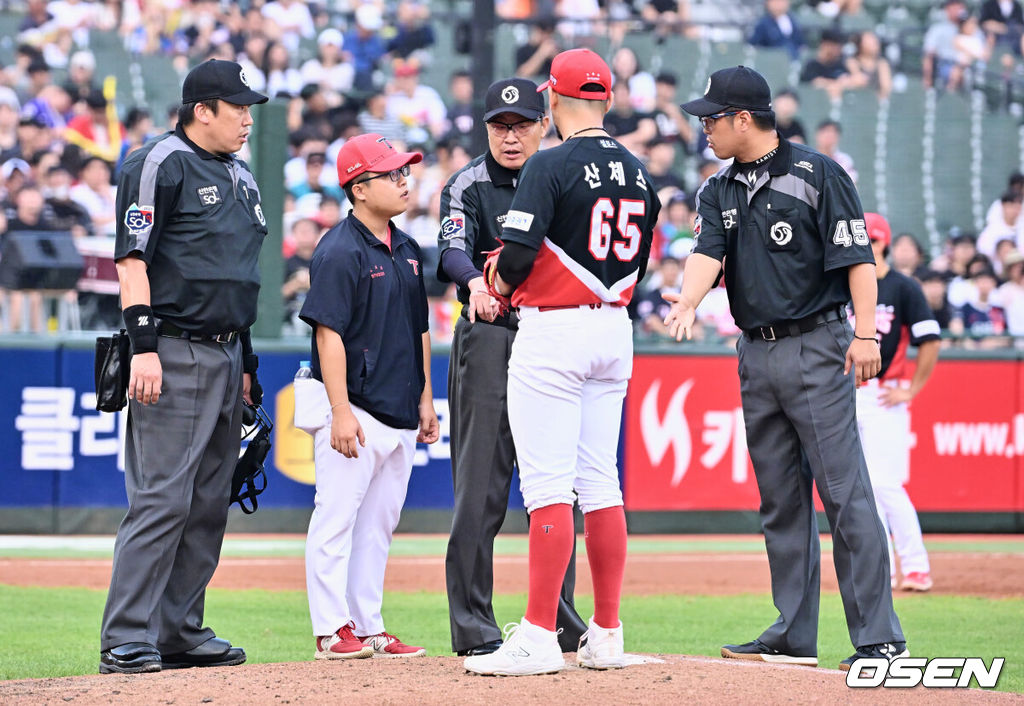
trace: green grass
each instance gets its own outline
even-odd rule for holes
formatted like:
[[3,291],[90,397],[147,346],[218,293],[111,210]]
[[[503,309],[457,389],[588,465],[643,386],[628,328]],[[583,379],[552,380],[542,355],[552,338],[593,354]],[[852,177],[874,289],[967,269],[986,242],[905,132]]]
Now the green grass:
[[[0,645],[0,679],[53,677],[97,672],[99,626],[105,591],[73,588],[25,588],[0,585]],[[896,606],[915,657],[949,656],[1006,657],[998,690],[1024,693],[1024,641],[1020,640],[1024,617],[1024,601],[1017,599],[991,599],[930,595],[897,597]],[[626,649],[635,652],[718,656],[721,643],[749,641],[776,616],[768,595],[719,596],[665,596],[623,598],[622,618],[626,627]],[[206,614],[208,625],[234,643],[245,647],[251,662],[305,661],[312,658],[312,637],[305,593],[300,591],[209,590]],[[439,593],[387,593],[383,610],[388,629],[411,643],[422,644],[434,655],[450,654],[446,597]],[[819,663],[832,669],[852,652],[838,595],[825,593],[822,598]],[[520,620],[525,606],[525,595],[496,596],[495,608],[499,624]],[[591,613],[591,596],[581,595],[578,601],[579,612],[585,616]]]

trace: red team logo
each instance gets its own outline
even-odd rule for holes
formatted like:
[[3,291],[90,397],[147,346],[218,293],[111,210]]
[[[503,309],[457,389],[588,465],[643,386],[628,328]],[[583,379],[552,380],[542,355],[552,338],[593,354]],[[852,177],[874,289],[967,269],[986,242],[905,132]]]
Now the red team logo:
[[413,268],[414,274],[419,275],[419,261],[414,259],[409,258],[407,260]]

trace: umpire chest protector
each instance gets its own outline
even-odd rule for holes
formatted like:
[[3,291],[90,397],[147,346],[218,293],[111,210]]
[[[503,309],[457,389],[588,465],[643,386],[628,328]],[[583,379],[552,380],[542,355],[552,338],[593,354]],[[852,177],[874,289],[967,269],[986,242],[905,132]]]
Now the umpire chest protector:
[[731,310],[738,326],[744,330],[803,318],[849,301],[848,266],[874,262],[857,190],[844,170],[831,159],[805,146],[780,140],[778,151],[760,165],[730,165],[708,179],[698,192],[695,252],[723,261]]

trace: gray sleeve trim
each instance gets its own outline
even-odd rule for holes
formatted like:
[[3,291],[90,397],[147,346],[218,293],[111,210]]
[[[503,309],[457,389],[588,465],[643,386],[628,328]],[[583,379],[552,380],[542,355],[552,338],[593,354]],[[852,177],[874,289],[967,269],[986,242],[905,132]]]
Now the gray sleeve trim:
[[[449,190],[449,217],[458,216],[465,218],[465,211],[464,194],[473,184],[491,182],[485,160],[472,167],[466,169],[456,176]],[[470,247],[466,239],[466,231],[464,227],[456,232],[448,240],[448,247],[470,252]],[[478,232],[478,226],[473,232]]]
[[[189,151],[189,147],[178,137],[173,135],[156,144],[146,157],[142,169],[140,178],[138,206],[151,208],[155,206],[155,198],[158,179],[159,168],[169,155],[177,151]],[[146,252],[151,229],[142,233],[137,237],[135,249]]]
[[793,197],[808,205],[812,210],[817,210],[819,199],[819,190],[808,182],[792,174],[787,174],[773,179],[770,185],[771,190]]

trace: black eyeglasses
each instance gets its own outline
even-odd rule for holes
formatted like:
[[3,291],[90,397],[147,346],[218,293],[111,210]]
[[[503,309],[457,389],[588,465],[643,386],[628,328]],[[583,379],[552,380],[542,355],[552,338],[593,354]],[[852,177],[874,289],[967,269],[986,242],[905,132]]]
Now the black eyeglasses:
[[498,121],[489,121],[486,123],[489,129],[498,137],[506,137],[510,130],[518,137],[523,137],[527,135],[532,127],[541,121],[539,120],[525,120],[514,123],[505,123]]
[[716,121],[721,118],[735,115],[744,111],[737,110],[735,111],[727,111],[703,117],[699,119],[703,129],[706,130],[710,130],[714,123]]
[[409,176],[411,171],[410,165],[406,164],[400,168],[355,182],[355,184],[363,184],[373,180],[385,177],[389,177],[391,181],[396,183],[399,182],[400,178]]

